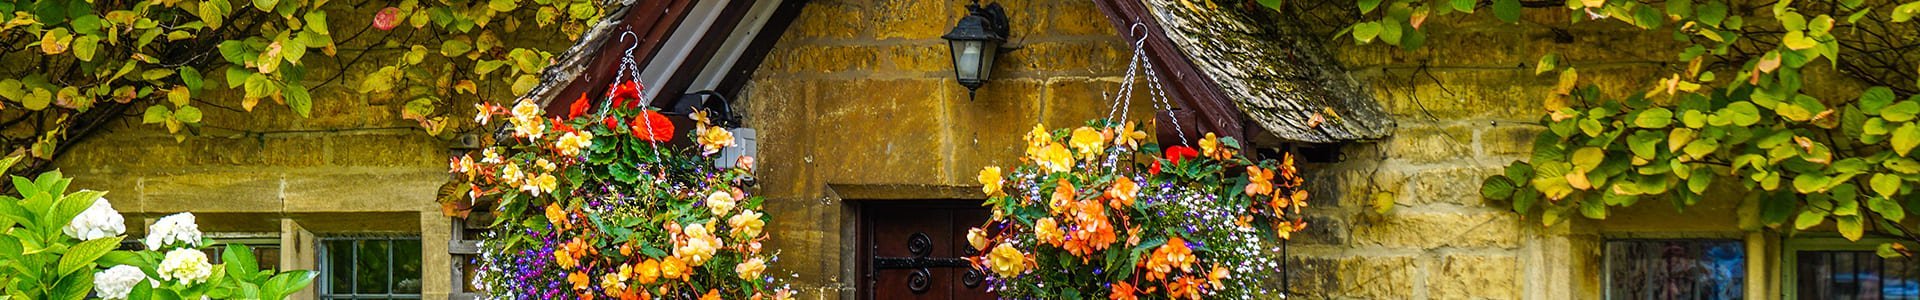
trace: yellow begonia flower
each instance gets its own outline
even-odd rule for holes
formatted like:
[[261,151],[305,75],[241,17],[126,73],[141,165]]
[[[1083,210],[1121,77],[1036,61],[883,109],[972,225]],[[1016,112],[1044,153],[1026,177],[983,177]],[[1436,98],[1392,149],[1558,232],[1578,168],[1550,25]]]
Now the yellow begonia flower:
[[557,188],[557,178],[551,174],[543,174],[529,179],[522,185],[522,190],[530,193],[535,196],[539,196],[543,193],[550,193]]
[[676,256],[669,256],[660,262],[659,270],[662,278],[669,278],[673,279],[686,280],[691,270],[688,269],[688,265],[680,258]]
[[532,101],[523,99],[523,100],[517,102],[511,112],[513,118],[525,120],[536,119],[542,116],[542,111],[539,106]]
[[697,127],[703,129],[699,134],[698,141],[702,147],[703,151],[703,155],[711,155],[718,152],[723,148],[735,146],[735,138],[731,131],[717,127],[708,128],[704,127]]
[[581,152],[580,150],[591,146],[594,135],[590,132],[580,130],[579,135],[573,132],[569,132],[563,135],[556,141],[555,145],[559,153],[564,156],[578,156]]
[[1059,245],[1063,240],[1065,236],[1065,232],[1060,228],[1057,221],[1052,216],[1035,221],[1034,230],[1037,239],[1042,242],[1052,245]]
[[1048,145],[1053,144],[1052,136],[1040,124],[1036,124],[1033,130],[1026,135],[1027,146],[1025,151],[1028,157],[1036,160],[1040,157]]
[[755,238],[760,234],[765,223],[762,219],[763,214],[752,210],[743,210],[742,212],[734,216],[729,219],[729,224],[736,236],[739,236],[747,240],[751,240]]
[[990,197],[995,196],[1004,195],[1003,190],[1004,180],[1000,167],[986,167],[981,170],[977,178],[982,185],[982,191]]
[[763,259],[755,257],[747,260],[737,265],[735,269],[740,279],[752,281],[758,279],[766,268],[765,262]]
[[1054,173],[1070,171],[1074,163],[1072,154],[1063,146],[1057,143],[1051,143],[1040,150],[1038,154],[1034,159],[1043,169]]
[[636,278],[641,284],[650,284],[652,283],[661,276],[662,266],[658,260],[650,258],[638,264],[637,263]]
[[712,258],[718,248],[724,247],[721,241],[709,233],[704,224],[696,223],[687,227],[684,231],[686,239],[682,245],[675,249],[674,256],[684,260],[691,265],[701,265],[708,259]]
[[1213,133],[1206,133],[1205,137],[1198,142],[1204,156],[1209,157],[1217,158],[1222,147],[1221,146],[1218,137]]
[[705,205],[709,207],[712,213],[716,216],[724,216],[735,206],[736,202],[731,195],[724,191],[715,191],[706,198]]
[[966,237],[969,244],[974,249],[984,249],[987,245],[987,233],[981,228],[970,228]]
[[1124,146],[1130,148],[1138,148],[1147,137],[1145,131],[1137,131],[1135,122],[1127,122],[1120,132],[1115,133],[1115,139],[1114,144],[1118,146]]
[[998,274],[1004,279],[1010,279],[1016,277],[1023,272],[1027,268],[1025,255],[1018,250],[1014,248],[1009,244],[1003,243],[993,249],[989,255],[990,269],[994,272]]
[[1094,159],[1103,153],[1106,146],[1105,138],[1098,130],[1088,127],[1083,126],[1073,130],[1070,139],[1070,144],[1081,157],[1088,159]]
[[551,223],[557,226],[565,221],[565,214],[562,208],[556,203],[550,203],[546,208],[545,215]]
[[500,172],[500,177],[503,182],[508,185],[519,185],[525,176],[524,172],[514,163],[506,163]]

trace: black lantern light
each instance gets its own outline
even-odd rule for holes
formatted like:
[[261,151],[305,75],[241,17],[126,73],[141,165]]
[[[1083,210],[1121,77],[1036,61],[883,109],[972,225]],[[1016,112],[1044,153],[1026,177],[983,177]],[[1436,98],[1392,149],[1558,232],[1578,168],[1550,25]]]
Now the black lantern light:
[[1008,19],[1002,7],[997,2],[983,6],[976,2],[967,6],[969,14],[961,19],[950,32],[941,37],[948,40],[957,81],[969,89],[970,99],[974,92],[988,80],[996,54],[1002,51],[1001,47],[1009,33]]

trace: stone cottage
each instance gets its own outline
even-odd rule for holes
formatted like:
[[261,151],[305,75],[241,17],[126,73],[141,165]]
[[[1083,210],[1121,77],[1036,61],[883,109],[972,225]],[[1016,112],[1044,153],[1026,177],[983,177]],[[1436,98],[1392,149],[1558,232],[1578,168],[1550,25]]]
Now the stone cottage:
[[[1287,273],[1259,275],[1307,299],[1486,299],[1791,298],[1796,287],[1863,287],[1868,273],[1887,286],[1920,285],[1897,264],[1829,236],[1782,238],[1737,217],[1738,201],[1708,201],[1681,212],[1656,204],[1637,206],[1603,221],[1578,220],[1549,227],[1479,196],[1480,181],[1512,161],[1528,158],[1551,77],[1536,76],[1531,65],[1538,56],[1555,52],[1565,61],[1589,62],[1582,74],[1601,82],[1646,82],[1673,56],[1655,45],[1667,40],[1623,26],[1565,26],[1566,9],[1530,9],[1518,25],[1480,15],[1429,25],[1426,48],[1412,52],[1330,38],[1355,12],[1345,3],[1301,4],[1282,12],[1265,11],[1241,0],[1191,6],[1182,0],[1001,0],[1010,24],[1009,51],[997,56],[989,81],[975,92],[957,84],[945,35],[968,10],[965,1],[840,0],[660,0],[636,2],[608,18],[604,31],[560,55],[535,99],[570,99],[604,85],[592,76],[632,50],[654,105],[725,102],[751,130],[775,240],[768,246],[782,253],[776,269],[793,272],[805,299],[899,299],[898,271],[872,266],[908,233],[929,233],[942,257],[961,256],[965,229],[986,218],[974,174],[983,167],[1012,164],[1019,155],[1019,136],[1036,123],[1062,127],[1104,116],[1127,74],[1138,41],[1176,110],[1158,110],[1147,100],[1134,101],[1129,117],[1195,125],[1160,136],[1214,132],[1250,141],[1268,155],[1289,151],[1303,156],[1313,194],[1308,230],[1286,243]],[[261,246],[264,259],[282,267],[323,270],[309,298],[472,298],[463,276],[477,226],[443,216],[435,202],[451,154],[463,150],[463,142],[433,138],[399,118],[399,104],[372,101],[341,86],[316,89],[315,118],[299,118],[288,112],[208,114],[254,125],[230,136],[200,137],[181,142],[154,128],[129,125],[81,144],[57,163],[82,187],[114,191],[107,197],[134,220],[193,210],[217,240]],[[939,292],[908,295],[930,300],[981,297],[955,269],[934,275]],[[1853,277],[1813,276],[1810,270],[1848,269]],[[622,31],[642,38],[619,43]],[[1147,88],[1133,98],[1153,99]]]

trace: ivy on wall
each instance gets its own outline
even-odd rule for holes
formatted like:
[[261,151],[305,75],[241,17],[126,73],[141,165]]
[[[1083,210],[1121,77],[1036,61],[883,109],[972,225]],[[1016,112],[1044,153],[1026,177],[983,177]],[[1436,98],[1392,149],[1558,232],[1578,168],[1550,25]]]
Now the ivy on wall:
[[[1784,230],[1830,230],[1855,241],[1869,235],[1892,237],[1907,243],[1920,242],[1919,228],[1904,219],[1920,210],[1920,161],[1909,155],[1920,145],[1920,75],[1920,58],[1905,50],[1920,45],[1912,36],[1920,32],[1910,21],[1920,13],[1920,1],[1756,1],[1678,0],[1655,2],[1620,0],[1525,1],[1517,0],[1357,0],[1358,20],[1337,34],[1360,43],[1383,43],[1413,50],[1425,46],[1424,25],[1449,15],[1487,13],[1506,23],[1541,22],[1529,10],[1567,10],[1568,21],[1553,27],[1632,27],[1642,34],[1672,36],[1671,48],[1673,59],[1658,80],[1636,82],[1626,89],[1646,91],[1624,96],[1603,95],[1601,83],[1581,78],[1578,62],[1564,61],[1549,53],[1534,65],[1535,74],[1558,77],[1549,95],[1544,95],[1540,123],[1548,129],[1537,135],[1530,160],[1510,164],[1501,174],[1484,179],[1482,195],[1510,203],[1513,211],[1537,216],[1548,226],[1573,217],[1605,219],[1612,209],[1651,200],[1665,200],[1681,208],[1704,201],[1739,199],[1745,221]],[[1861,86],[1838,95],[1812,94],[1807,86]],[[1907,255],[1906,246],[1891,242],[1880,247],[1883,255]],[[1276,10],[1298,9],[1290,1],[1264,0],[1258,2]]]

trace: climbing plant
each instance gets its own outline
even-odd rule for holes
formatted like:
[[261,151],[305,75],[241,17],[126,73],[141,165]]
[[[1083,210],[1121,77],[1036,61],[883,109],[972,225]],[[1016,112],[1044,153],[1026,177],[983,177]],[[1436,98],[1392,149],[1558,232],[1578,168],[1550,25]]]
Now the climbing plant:
[[[417,0],[123,0],[36,0],[0,2],[0,63],[7,65],[0,75],[0,152],[30,154],[25,168],[37,169],[81,138],[114,121],[136,118],[141,123],[164,127],[178,139],[201,134],[250,133],[245,124],[218,124],[205,117],[207,108],[249,113],[268,100],[304,117],[313,113],[315,89],[342,83],[372,97],[402,104],[399,113],[435,134],[468,127],[449,116],[490,95],[519,94],[532,87],[537,72],[547,65],[548,49],[565,46],[565,42],[507,42],[500,36],[552,36],[540,32],[560,32],[575,38],[614,1],[558,0],[421,1]],[[341,82],[352,70],[367,70],[362,82]]]
[[[1659,2],[1615,0],[1526,1],[1514,0],[1472,1],[1358,0],[1359,21],[1338,33],[1360,43],[1384,43],[1410,49],[1424,46],[1423,25],[1449,14],[1491,13],[1502,22],[1538,22],[1550,13],[1530,16],[1528,11],[1566,10],[1567,23],[1548,26],[1631,26],[1644,34],[1672,36],[1673,43],[1637,46],[1667,48],[1674,56],[1659,80],[1631,83],[1645,92],[1624,96],[1604,96],[1599,83],[1579,77],[1580,64],[1545,55],[1534,66],[1535,73],[1557,77],[1539,121],[1547,128],[1536,137],[1530,160],[1510,164],[1503,173],[1483,180],[1483,196],[1507,201],[1515,212],[1538,215],[1547,226],[1574,216],[1603,220],[1613,208],[1632,205],[1646,199],[1665,199],[1682,208],[1710,199],[1743,199],[1742,217],[1758,224],[1791,231],[1813,229],[1826,223],[1849,240],[1875,234],[1920,243],[1920,228],[1903,220],[1920,210],[1920,162],[1910,155],[1920,143],[1920,86],[1916,82],[1920,58],[1907,49],[1920,46],[1912,20],[1920,11],[1920,1],[1755,1],[1677,0]],[[1806,86],[1863,86],[1840,95],[1810,94]],[[1891,242],[1881,246],[1883,256],[1907,254],[1906,246]],[[1278,1],[1260,1],[1275,8],[1289,9]]]

